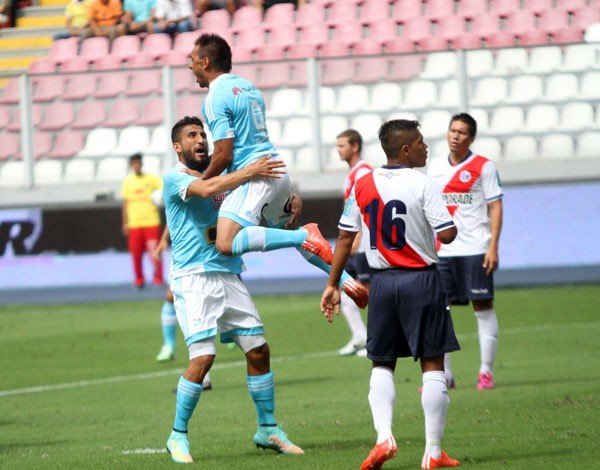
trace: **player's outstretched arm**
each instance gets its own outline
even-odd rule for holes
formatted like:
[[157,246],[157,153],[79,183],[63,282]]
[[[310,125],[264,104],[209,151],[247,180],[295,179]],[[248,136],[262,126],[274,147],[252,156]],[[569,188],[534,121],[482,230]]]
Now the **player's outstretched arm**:
[[234,138],[224,139],[214,142],[214,151],[211,157],[211,162],[203,174],[202,179],[205,180],[218,176],[230,165],[233,159],[233,146]]
[[285,163],[281,160],[272,159],[269,155],[258,159],[247,166],[237,171],[225,175],[217,176],[208,180],[197,179],[188,186],[187,193],[187,197],[194,197],[207,198],[235,188],[249,180],[258,177],[278,178],[286,172],[279,170],[285,167]]
[[486,270],[487,275],[489,275],[495,270],[496,270],[499,264],[499,256],[498,252],[500,232],[501,232],[503,215],[503,207],[502,200],[500,199],[487,204],[488,206],[490,217],[490,229],[491,235],[489,247],[484,257],[483,266]]

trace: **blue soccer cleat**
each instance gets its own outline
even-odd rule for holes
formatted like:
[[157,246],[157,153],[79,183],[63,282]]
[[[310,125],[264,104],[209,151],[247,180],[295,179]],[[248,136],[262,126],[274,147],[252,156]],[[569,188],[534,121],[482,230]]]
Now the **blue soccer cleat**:
[[192,463],[193,459],[190,453],[189,448],[189,443],[187,438],[187,434],[175,431],[172,431],[168,439],[166,446],[167,450],[171,456],[172,460],[177,463]]
[[295,455],[304,454],[304,451],[289,440],[285,432],[281,430],[278,426],[270,426],[266,427],[259,427],[259,428],[254,436],[254,442],[258,448],[271,449],[283,454],[290,455]]

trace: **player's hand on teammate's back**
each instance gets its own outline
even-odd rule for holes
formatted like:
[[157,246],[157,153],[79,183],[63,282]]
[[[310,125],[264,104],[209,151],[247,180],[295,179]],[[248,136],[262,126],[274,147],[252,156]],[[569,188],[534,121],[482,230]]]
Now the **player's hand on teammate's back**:
[[340,311],[340,303],[341,301],[339,287],[327,286],[323,293],[321,301],[321,309],[326,319],[329,323],[333,323],[333,313],[339,315]]
[[259,177],[278,178],[282,175],[286,174],[286,171],[282,171],[286,166],[283,160],[274,159],[270,156],[264,156],[254,161],[246,167],[255,177]]
[[499,258],[498,253],[496,250],[489,248],[484,257],[483,267],[486,269],[486,273],[489,277],[497,268],[499,263]]

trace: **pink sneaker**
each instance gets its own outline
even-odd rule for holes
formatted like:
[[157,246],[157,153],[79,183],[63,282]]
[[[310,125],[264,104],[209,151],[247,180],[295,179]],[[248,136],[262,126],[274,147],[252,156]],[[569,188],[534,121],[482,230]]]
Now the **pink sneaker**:
[[493,375],[489,372],[485,372],[487,373],[480,373],[479,376],[477,385],[477,389],[481,391],[495,388],[495,384],[494,382]]

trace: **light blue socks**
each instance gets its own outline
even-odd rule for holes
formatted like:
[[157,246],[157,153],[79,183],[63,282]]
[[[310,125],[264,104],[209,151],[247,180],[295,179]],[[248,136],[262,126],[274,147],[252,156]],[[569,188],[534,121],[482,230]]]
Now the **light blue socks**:
[[163,305],[161,312],[161,321],[163,337],[163,343],[169,346],[173,349],[175,349],[176,330],[177,326],[177,320],[175,311],[173,303],[166,301]]
[[177,388],[176,413],[173,428],[174,431],[186,433],[188,429],[188,423],[198,403],[202,389],[202,385],[191,382],[181,376]]
[[300,247],[307,237],[307,233],[304,229],[291,230],[268,228],[257,226],[251,226],[241,229],[234,238],[232,244],[232,254],[238,256],[248,252],[261,251],[270,251],[288,247]]
[[274,401],[275,397],[274,386],[274,378],[272,372],[259,376],[247,376],[247,384],[249,393],[255,404],[259,426],[276,426],[274,411],[275,405]]

